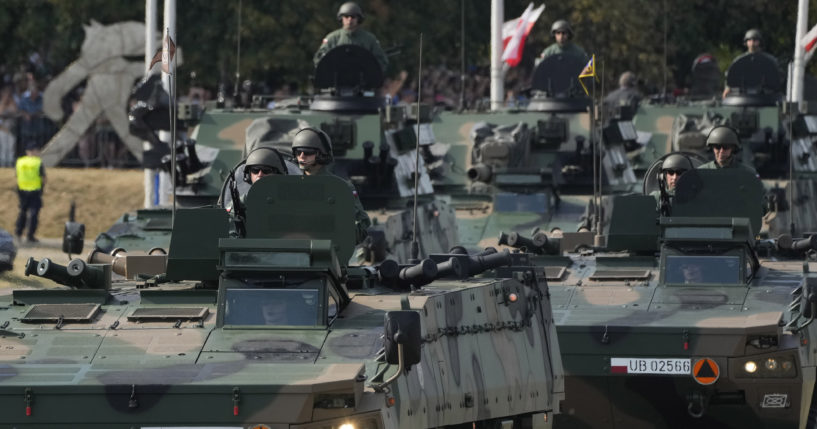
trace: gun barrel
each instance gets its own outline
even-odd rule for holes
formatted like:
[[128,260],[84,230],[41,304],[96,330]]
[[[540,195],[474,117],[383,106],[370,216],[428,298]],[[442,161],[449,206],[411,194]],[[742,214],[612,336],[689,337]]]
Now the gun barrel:
[[473,166],[467,170],[467,175],[470,180],[474,181],[478,181],[488,183],[492,176],[492,170],[490,166],[483,164],[478,164]]
[[438,273],[437,264],[430,259],[424,259],[418,264],[413,266],[405,267],[400,270],[399,278],[402,284],[407,286],[412,285],[416,287],[420,287],[433,281],[436,277]]

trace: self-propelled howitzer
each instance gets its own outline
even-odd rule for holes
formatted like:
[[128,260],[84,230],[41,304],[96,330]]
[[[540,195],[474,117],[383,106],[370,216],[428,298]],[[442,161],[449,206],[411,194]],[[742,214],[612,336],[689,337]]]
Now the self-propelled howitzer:
[[[407,428],[513,423],[513,427],[549,427],[563,395],[563,377],[546,284],[537,280],[523,254],[487,251],[480,255],[441,254],[410,267],[391,262],[375,267],[347,267],[354,243],[352,199],[345,184],[335,177],[267,176],[254,183],[245,200],[245,237],[235,236],[228,213],[221,208],[178,209],[165,274],[142,281],[114,281],[106,285],[84,284],[82,289],[16,290],[1,306],[0,425],[34,427],[158,427]],[[503,278],[473,278],[469,275],[502,266]]]

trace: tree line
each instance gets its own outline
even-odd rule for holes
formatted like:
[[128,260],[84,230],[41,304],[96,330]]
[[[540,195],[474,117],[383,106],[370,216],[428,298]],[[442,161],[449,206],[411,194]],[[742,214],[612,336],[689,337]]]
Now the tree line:
[[[635,72],[647,93],[688,86],[693,59],[703,52],[713,54],[722,70],[744,49],[742,41],[745,31],[755,27],[763,33],[765,50],[778,58],[783,68],[793,57],[797,1],[739,0],[575,0],[568,2],[549,2],[528,38],[520,67],[532,68],[536,56],[551,42],[550,26],[556,19],[568,19],[575,32],[574,41],[596,57],[607,89],[614,89],[619,74],[627,70]],[[308,0],[177,0],[177,45],[183,49],[184,64],[179,71],[180,90],[194,84],[214,89],[221,83],[231,88],[238,68],[241,80],[265,83],[270,89],[286,85],[306,91],[313,68],[312,57],[325,35],[339,26],[335,16],[342,1]],[[414,77],[419,58],[419,34],[423,34],[423,64],[460,69],[463,49],[466,73],[486,73],[490,64],[490,0],[415,0],[411,1],[359,0],[366,16],[362,27],[376,34],[385,50],[393,52],[387,74],[393,76],[404,70]],[[5,0],[0,3],[0,40],[4,40],[0,63],[6,74],[27,62],[33,52],[42,57],[42,75],[56,75],[78,56],[84,36],[82,25],[93,19],[105,25],[126,20],[144,21],[143,1],[77,0]],[[505,20],[520,16],[530,0],[504,0]],[[809,0],[810,25],[817,21],[817,0]],[[811,63],[806,72],[814,74],[817,66]],[[159,0],[159,23],[163,5]],[[240,37],[240,57],[237,49]]]

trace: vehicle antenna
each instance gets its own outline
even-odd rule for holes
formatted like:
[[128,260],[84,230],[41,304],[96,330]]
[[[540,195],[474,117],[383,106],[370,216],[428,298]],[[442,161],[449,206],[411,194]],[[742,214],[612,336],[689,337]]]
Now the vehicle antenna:
[[237,43],[237,49],[236,68],[234,90],[233,96],[234,98],[234,105],[239,99],[240,72],[240,52],[241,32],[242,20],[241,22],[242,8],[242,0],[239,0],[238,13]]
[[793,203],[794,199],[794,195],[796,188],[796,181],[794,175],[793,161],[794,155],[794,146],[793,142],[794,138],[792,132],[792,124],[795,111],[798,107],[796,103],[791,101],[787,102],[788,108],[788,121],[789,151],[789,182],[790,188],[788,194],[789,202],[790,234],[793,238],[795,235],[794,207]]
[[[590,120],[590,144],[593,149],[593,195],[595,215],[595,226],[596,240],[601,235],[600,227],[601,223],[600,219],[601,211],[600,207],[601,201],[601,186],[602,188],[601,177],[602,165],[601,148],[599,140],[597,137],[597,114],[596,89],[595,72],[592,78]],[[593,67],[597,66],[593,63]]]
[[668,74],[667,65],[667,35],[668,31],[667,12],[667,5],[666,0],[663,0],[663,52],[664,56],[663,60],[663,87],[661,99],[663,104],[666,100],[667,88],[667,78]]
[[461,74],[459,106],[459,110],[461,113],[464,109],[465,97],[465,78],[466,80],[465,68],[465,0],[461,0],[461,44],[460,48],[461,66]]
[[411,261],[418,261],[419,253],[419,245],[417,239],[417,204],[419,177],[420,128],[420,115],[422,87],[422,60],[423,34],[420,32],[419,48],[418,83],[417,93],[416,130],[416,148],[415,159],[414,182],[413,220],[413,225],[411,251]]
[[[171,56],[168,50],[168,70],[171,76],[169,80],[170,84],[169,92],[170,100],[169,106],[171,127],[170,131],[171,167],[171,182],[173,199],[171,215],[171,227],[175,225],[177,181],[176,159],[177,135],[176,124],[177,108],[176,103],[177,99],[176,94],[176,88],[177,84],[176,79],[176,55]],[[176,33],[171,36],[169,27],[167,30],[168,45],[176,38]]]
[[[592,123],[594,135],[599,135],[598,143],[599,147],[598,154],[598,175],[597,179],[598,185],[598,204],[595,206],[598,212],[596,218],[596,237],[601,237],[601,216],[602,212],[601,208],[603,177],[603,166],[602,162],[603,142],[603,134],[599,132],[601,127],[604,123],[604,109],[601,101],[604,93],[604,63],[602,60],[601,65],[601,93],[596,101],[595,92],[595,87],[596,81],[594,76],[593,80],[594,106],[597,110],[598,117],[598,121]],[[601,243],[597,243],[599,246]]]

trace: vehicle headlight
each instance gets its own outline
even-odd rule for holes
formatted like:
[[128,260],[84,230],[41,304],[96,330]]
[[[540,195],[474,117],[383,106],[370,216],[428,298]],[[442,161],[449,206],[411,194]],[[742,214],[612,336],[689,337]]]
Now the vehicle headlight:
[[293,429],[376,429],[383,426],[382,417],[379,412],[371,412],[363,414],[357,414],[345,417],[294,425],[288,426]]
[[734,376],[740,378],[792,378],[797,376],[796,358],[794,354],[789,351],[784,354],[779,353],[772,355],[767,355],[753,356],[749,358],[730,359],[730,367],[737,368],[737,372]]
[[776,359],[772,358],[767,358],[764,364],[764,365],[767,370],[774,371],[778,369],[778,363]]

